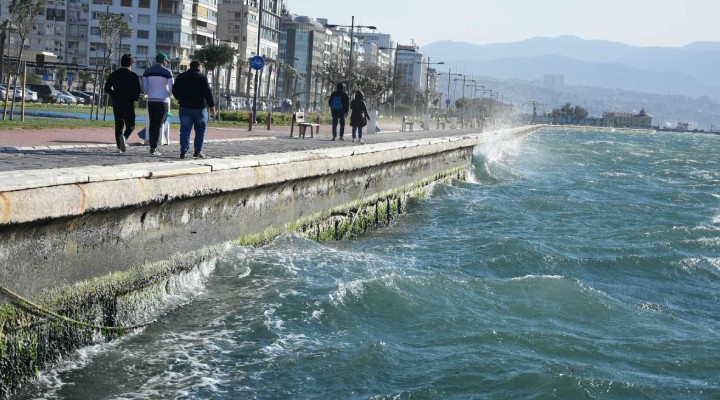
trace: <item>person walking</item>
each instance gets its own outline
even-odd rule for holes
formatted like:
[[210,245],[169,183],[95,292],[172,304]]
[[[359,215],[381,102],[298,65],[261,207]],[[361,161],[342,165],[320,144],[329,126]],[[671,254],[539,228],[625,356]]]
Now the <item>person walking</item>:
[[180,144],[181,150],[180,159],[184,159],[189,149],[189,138],[194,125],[195,130],[193,158],[205,158],[202,151],[208,118],[208,106],[210,115],[215,115],[215,105],[211,89],[206,76],[200,74],[200,62],[194,59],[190,64],[189,69],[178,76],[172,88],[173,96],[179,101],[180,135]]
[[170,96],[172,92],[173,82],[173,76],[171,71],[167,68],[168,62],[168,56],[162,53],[158,53],[155,58],[156,64],[144,71],[142,81],[143,90],[147,96],[149,120],[148,127],[148,132],[150,144],[150,154],[160,156],[161,154],[157,149],[158,141],[161,129],[165,123],[170,106]]
[[350,117],[350,125],[352,128],[352,142],[355,142],[356,138],[356,133],[357,131],[359,143],[364,144],[362,136],[363,127],[366,125],[370,118],[364,98],[364,95],[362,91],[358,90],[355,94],[354,98],[350,104],[350,108],[351,112]]
[[328,101],[331,110],[332,120],[332,132],[333,136],[332,141],[336,140],[338,131],[337,130],[338,124],[340,125],[339,140],[345,140],[343,139],[345,124],[345,118],[349,111],[349,98],[345,90],[345,87],[343,83],[338,83],[335,90],[331,95]]
[[104,91],[109,94],[112,100],[113,115],[114,115],[116,145],[121,153],[126,152],[126,143],[135,127],[135,101],[138,100],[141,93],[141,88],[139,76],[130,70],[135,61],[131,54],[123,54],[120,61],[121,67],[110,74],[104,86]]

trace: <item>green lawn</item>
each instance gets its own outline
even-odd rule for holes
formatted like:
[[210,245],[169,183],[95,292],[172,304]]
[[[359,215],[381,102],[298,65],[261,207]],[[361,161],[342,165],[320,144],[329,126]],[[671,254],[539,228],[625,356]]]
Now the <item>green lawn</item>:
[[39,129],[60,128],[76,128],[109,127],[115,126],[113,121],[95,121],[76,119],[44,118],[27,118],[23,121],[20,121],[20,115],[15,115],[12,121],[8,119],[4,120],[0,120],[0,130],[23,129],[30,129],[35,130]]

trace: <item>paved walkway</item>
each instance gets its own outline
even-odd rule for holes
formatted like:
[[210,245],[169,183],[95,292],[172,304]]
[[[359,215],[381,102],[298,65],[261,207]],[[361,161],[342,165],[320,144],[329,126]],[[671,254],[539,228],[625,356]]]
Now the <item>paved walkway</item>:
[[[151,162],[170,162],[179,161],[179,134],[175,125],[171,132],[171,143],[166,146],[159,146],[162,156],[150,156],[148,146],[142,144],[142,140],[134,133],[129,142],[127,153],[118,153],[114,140],[112,128],[57,129],[0,131],[0,171],[16,171],[99,165],[118,165]],[[278,126],[269,131],[263,126],[256,126],[253,131],[248,131],[247,127],[209,127],[206,136],[206,142],[203,150],[207,157],[215,158],[318,149],[322,148],[360,145],[350,141],[351,136],[349,126],[346,126],[345,141],[331,141],[331,126],[323,125],[313,139],[308,135],[303,139],[297,137],[297,127],[294,138],[289,136],[290,128],[286,126]],[[477,130],[448,130],[439,130],[403,132],[383,130],[376,134],[364,134],[366,144],[477,133]]]

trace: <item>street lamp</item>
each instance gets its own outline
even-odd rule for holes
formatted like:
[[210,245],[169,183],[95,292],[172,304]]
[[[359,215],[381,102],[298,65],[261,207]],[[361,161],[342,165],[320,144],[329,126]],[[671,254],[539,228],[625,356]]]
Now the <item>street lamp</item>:
[[354,25],[354,15],[351,18],[351,26],[344,25],[330,24],[324,25],[328,28],[346,27],[350,27],[350,45],[348,73],[348,93],[351,93],[352,87],[352,66],[353,62],[354,32],[354,28],[365,28],[373,30],[378,29],[374,26],[370,26]]
[[[448,76],[447,95],[449,101],[450,99],[450,87],[451,77],[454,76],[463,76],[462,74],[456,73],[452,73],[450,68],[449,71],[446,73],[440,73],[436,74],[439,76],[442,75],[446,75]],[[448,107],[449,109],[449,104]]]
[[427,110],[429,101],[430,99],[429,78],[429,71],[430,65],[442,65],[446,63],[442,62],[431,63],[430,61],[430,57],[428,55],[427,62],[427,63],[420,62],[420,64],[425,64],[427,65],[426,70],[426,96],[427,96],[425,104],[425,114],[427,114]]
[[[258,30],[257,45],[256,56],[259,56],[261,52],[262,24],[263,18],[264,0],[259,0],[258,9]],[[254,77],[254,89],[252,111],[252,122],[255,123],[257,122],[257,107],[258,87],[259,71],[256,71]]]

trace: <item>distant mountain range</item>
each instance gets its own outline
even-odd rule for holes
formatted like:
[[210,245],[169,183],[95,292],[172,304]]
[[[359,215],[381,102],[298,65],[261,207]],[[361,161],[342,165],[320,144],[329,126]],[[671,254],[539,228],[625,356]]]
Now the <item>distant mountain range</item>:
[[534,38],[519,42],[481,45],[449,41],[436,42],[422,47],[423,54],[430,56],[432,61],[443,61],[454,69],[469,74],[500,79],[518,79],[532,81],[540,81],[546,73],[564,75],[566,85],[618,89],[667,95],[704,96],[720,101],[720,42],[698,42],[682,47],[642,47],[607,41],[587,40],[571,36],[562,36],[554,38]]

